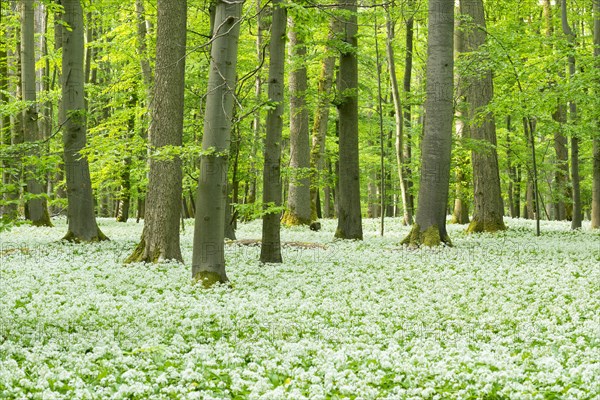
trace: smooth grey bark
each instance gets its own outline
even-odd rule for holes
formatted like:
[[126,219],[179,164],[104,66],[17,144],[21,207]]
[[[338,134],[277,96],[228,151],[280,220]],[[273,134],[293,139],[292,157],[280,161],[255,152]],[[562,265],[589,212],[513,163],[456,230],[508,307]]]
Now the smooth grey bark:
[[297,28],[296,17],[289,17],[288,24],[289,49],[291,64],[291,70],[289,74],[290,109],[290,180],[287,201],[287,207],[281,222],[286,225],[309,225],[311,221],[310,180],[309,172],[310,162],[309,127],[309,116],[306,101],[306,91],[308,87],[306,60],[306,49],[304,28]]
[[209,287],[218,282],[228,282],[225,267],[224,247],[225,217],[227,205],[227,184],[231,129],[236,79],[237,58],[242,2],[231,2],[217,1],[215,11],[215,30],[212,43],[203,137],[202,142],[202,153],[200,159],[200,174],[195,214],[194,242],[192,264],[192,277],[205,287]]
[[[593,141],[593,176],[592,199],[592,208],[591,223],[592,229],[600,229],[600,138],[597,136]],[[594,0],[593,4],[594,10],[594,53],[595,67],[600,71],[600,0]],[[596,135],[599,135],[600,126],[600,122],[597,122],[596,129]]]
[[401,193],[403,214],[403,223],[409,226],[412,222],[412,208],[410,207],[409,190],[408,186],[407,173],[404,156],[404,121],[403,110],[401,102],[398,80],[396,75],[395,58],[393,43],[395,36],[394,22],[392,21],[389,10],[386,10],[386,49],[388,68],[389,72],[393,104],[394,108],[395,128],[394,132],[395,138],[396,160]]
[[[571,224],[571,229],[577,229],[581,228],[583,215],[582,211],[580,183],[579,166],[579,138],[573,133],[570,140],[571,144],[571,174],[572,188],[573,210]],[[567,0],[561,0],[561,14],[562,30],[568,41],[570,46],[574,48],[575,44],[575,35],[569,24],[567,14]],[[569,100],[569,110],[570,118],[573,123],[577,123],[578,119],[577,114],[577,105],[573,100]],[[569,70],[569,74],[571,78],[575,75],[575,56],[570,53],[568,57]]]
[[[23,100],[29,103],[23,113],[23,121],[24,141],[30,143],[39,142],[41,138],[38,125],[39,115],[37,100],[36,81],[34,23],[34,0],[21,0],[21,56],[22,90]],[[35,167],[31,166],[26,171],[27,176],[26,180],[27,192],[35,197],[26,201],[26,216],[34,226],[52,226],[49,216],[44,186],[40,180]],[[40,144],[35,144],[30,155],[35,156],[41,152]]]
[[158,262],[169,259],[183,261],[180,248],[180,222],[182,187],[182,171],[180,158],[174,155],[167,159],[157,159],[151,155],[165,147],[177,148],[182,145],[183,123],[186,30],[187,0],[159,0],[157,4],[157,27],[155,85],[150,106],[151,119],[149,131],[149,176],[144,215],[144,227],[140,242],[132,254],[127,258],[126,262]]
[[451,244],[446,228],[446,214],[448,199],[452,139],[453,111],[453,80],[454,0],[430,0],[428,12],[428,53],[426,69],[427,73],[424,133],[421,146],[422,159],[417,213],[411,233],[401,243],[416,246],[423,244],[427,246],[436,246],[442,243]]
[[[478,141],[478,146],[472,150],[471,157],[473,172],[474,196],[474,210],[472,220],[467,230],[468,233],[493,232],[506,229],[503,219],[503,202],[501,193],[497,147],[496,128],[494,116],[487,109],[493,98],[493,81],[491,69],[480,70],[476,69],[468,69],[462,79],[465,84],[464,92],[468,110],[469,131],[471,140]],[[485,44],[487,35],[483,0],[460,0],[460,13],[471,18],[472,24],[464,32],[464,46],[466,53],[477,54]],[[486,60],[476,56],[472,65],[479,65]]]
[[287,10],[281,0],[274,0],[273,5],[270,50],[268,96],[271,106],[268,111],[266,122],[266,134],[264,150],[263,189],[263,212],[262,237],[260,261],[265,262],[278,263],[282,262],[280,236],[280,210],[282,199],[281,166],[281,146],[283,122],[284,100],[285,39],[286,33]]
[[344,45],[341,51],[339,64],[338,87],[339,147],[339,167],[338,178],[339,190],[337,194],[338,212],[338,224],[334,237],[342,239],[363,239],[360,197],[358,137],[358,62],[357,58],[358,40],[357,0],[343,0],[338,8],[344,13],[340,16],[344,34],[342,40]]
[[[328,122],[330,111],[330,104],[332,100],[332,92],[335,64],[335,58],[331,53],[333,52],[332,43],[340,35],[340,25],[336,18],[331,17],[329,25],[329,33],[328,37],[329,43],[326,50],[327,55],[322,61],[320,74],[318,79],[317,90],[317,101],[312,130],[310,158],[311,178],[311,186],[310,190],[311,202],[311,220],[317,220],[317,211],[319,207],[319,188],[325,168],[325,146],[328,128]],[[329,185],[327,182],[324,187],[324,204],[323,208],[328,211],[323,213],[326,217],[330,217],[329,206]]]
[[65,0],[62,2],[65,12],[63,18],[70,29],[63,29],[62,90],[62,107],[64,119],[63,134],[64,157],[66,177],[68,207],[67,211],[68,223],[68,232],[63,239],[71,241],[98,241],[107,239],[97,226],[94,210],[94,201],[91,184],[88,162],[86,158],[82,157],[80,151],[86,146],[86,112],[84,100],[83,62],[84,54],[84,33],[82,8],[79,0]]

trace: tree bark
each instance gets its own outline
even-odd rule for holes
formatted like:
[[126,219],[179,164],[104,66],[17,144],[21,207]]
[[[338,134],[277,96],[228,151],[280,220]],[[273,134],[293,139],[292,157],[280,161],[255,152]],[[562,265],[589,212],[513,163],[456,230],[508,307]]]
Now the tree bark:
[[[486,110],[493,97],[493,82],[491,68],[483,71],[473,70],[467,72],[463,78],[465,82],[465,95],[468,106],[468,119],[470,123],[470,138],[479,142],[478,148],[473,149],[471,155],[473,171],[474,195],[474,209],[473,218],[467,230],[468,233],[493,232],[506,229],[503,219],[503,202],[501,192],[497,150],[497,144],[495,120],[493,114]],[[465,51],[469,53],[477,53],[486,42],[486,24],[483,4],[483,0],[460,0],[460,12],[471,18],[473,25],[464,32],[464,39]],[[472,65],[481,65],[476,60]]]
[[242,2],[217,1],[215,11],[215,30],[212,43],[203,137],[202,142],[203,153],[200,158],[200,174],[196,207],[192,267],[192,277],[205,287],[209,287],[218,282],[224,283],[228,281],[225,268],[224,248],[225,218],[227,204],[228,154],[230,147],[231,128],[235,89],[239,32]]
[[414,247],[423,244],[427,246],[436,246],[442,243],[452,245],[446,230],[446,214],[448,199],[451,156],[453,113],[453,84],[454,0],[430,0],[428,14],[428,53],[426,71],[427,77],[426,90],[424,135],[421,146],[422,162],[416,219],[410,234],[401,242]]
[[273,0],[273,7],[270,50],[268,97],[271,105],[267,113],[263,179],[263,218],[260,262],[282,263],[280,243],[280,209],[282,201],[281,166],[281,147],[283,120],[284,81],[285,45],[287,10],[281,0]]
[[[591,223],[592,229],[600,229],[600,138],[596,137],[593,141],[593,178],[592,201],[592,208]],[[595,66],[600,72],[600,0],[594,0],[593,4],[594,10],[594,54]],[[600,122],[597,121],[596,129],[600,131]]]
[[339,148],[339,191],[337,195],[338,207],[338,224],[334,237],[342,239],[363,239],[360,197],[358,138],[358,64],[357,55],[358,43],[357,0],[341,0],[340,9],[345,13],[341,15],[344,35],[343,39],[344,47],[340,54],[338,84]]
[[140,242],[134,251],[125,262],[158,262],[169,259],[183,261],[180,248],[180,224],[182,185],[181,159],[174,154],[167,159],[158,159],[152,155],[167,146],[177,148],[182,145],[186,32],[186,15],[187,7],[186,0],[159,0],[157,4],[157,29],[155,86],[153,92],[153,98],[150,104],[151,122],[149,133],[150,154],[149,161],[149,176],[144,215],[144,227]]
[[[37,101],[36,84],[34,23],[34,0],[21,0],[21,56],[22,90],[23,100],[29,103],[23,113],[24,142],[34,143],[31,155],[41,156],[42,149],[38,143],[41,139],[38,124],[39,114]],[[52,226],[49,216],[44,186],[35,166],[29,166],[26,171],[27,177],[26,181],[28,193],[34,197],[26,201],[27,217],[34,226]]]
[[68,232],[63,239],[76,242],[83,241],[98,241],[107,239],[97,226],[94,210],[94,201],[91,184],[88,161],[79,153],[86,146],[86,113],[84,99],[83,63],[84,49],[83,13],[79,0],[64,0],[64,21],[70,28],[63,30],[62,89],[62,106],[64,122],[63,129],[64,160],[65,165],[68,207],[67,213],[68,221]]
[[289,76],[290,108],[290,181],[288,193],[287,208],[283,216],[282,223],[289,226],[298,225],[309,225],[311,221],[310,178],[309,172],[310,162],[309,127],[309,116],[305,98],[308,85],[306,62],[306,49],[304,28],[298,28],[297,23],[302,20],[296,16],[288,18],[289,24],[288,31],[290,60],[292,66]]

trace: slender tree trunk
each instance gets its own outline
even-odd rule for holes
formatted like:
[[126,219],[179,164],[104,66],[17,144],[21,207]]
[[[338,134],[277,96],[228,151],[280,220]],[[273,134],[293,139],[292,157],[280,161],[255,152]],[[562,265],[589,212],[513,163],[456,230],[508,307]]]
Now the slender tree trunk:
[[339,181],[338,204],[338,224],[334,237],[342,239],[363,239],[360,197],[358,138],[358,60],[357,55],[358,43],[357,0],[342,0],[339,8],[345,12],[341,15],[344,34],[343,41],[345,45],[340,55],[339,74],[337,83],[338,87],[339,143]]
[[[35,45],[34,30],[34,0],[21,0],[21,36],[22,88],[23,100],[29,103],[23,114],[23,121],[24,141],[34,143],[41,140],[38,123],[39,115],[36,91]],[[30,166],[27,170],[27,192],[34,197],[26,202],[27,211],[26,215],[34,226],[52,226],[49,216],[45,194],[44,186],[35,166]],[[41,156],[42,149],[37,143],[31,155]]]
[[421,144],[422,162],[417,214],[411,233],[403,240],[402,244],[434,246],[444,243],[451,245],[446,229],[446,214],[448,199],[451,156],[453,112],[453,85],[454,0],[430,0],[428,15],[428,46],[426,95],[425,110],[426,114],[423,139]]
[[[600,138],[595,138],[593,141],[593,178],[592,201],[592,208],[591,223],[592,229],[600,229]],[[594,0],[593,4],[594,8],[594,57],[596,69],[600,71],[600,0]],[[597,120],[596,126],[596,130],[600,130],[600,121]],[[596,96],[600,95],[598,92]]]
[[180,147],[182,143],[183,121],[185,57],[186,35],[186,0],[159,0],[157,4],[158,15],[157,20],[156,67],[155,86],[153,92],[153,99],[150,105],[152,118],[149,133],[150,150],[149,167],[149,176],[144,217],[144,227],[140,242],[132,254],[127,258],[126,262],[158,262],[169,259],[182,261],[179,232],[180,228],[182,185],[181,159],[177,156],[167,159],[155,159],[151,154],[166,146]]
[[309,172],[310,162],[309,127],[309,117],[305,97],[308,84],[307,79],[305,33],[297,25],[301,18],[296,16],[288,19],[289,23],[288,35],[289,39],[289,49],[292,68],[289,74],[290,108],[290,181],[288,194],[287,208],[283,216],[282,223],[286,225],[309,225],[311,221],[310,180]]
[[97,241],[107,239],[97,226],[94,210],[94,200],[92,190],[88,163],[87,159],[81,156],[80,151],[86,146],[86,113],[84,99],[83,74],[84,40],[83,15],[80,0],[63,0],[65,12],[63,19],[70,29],[63,29],[62,92],[62,107],[64,120],[63,131],[64,159],[65,163],[68,206],[68,232],[63,239],[73,241]]
[[282,201],[281,166],[281,146],[283,122],[284,98],[285,35],[286,29],[287,10],[281,0],[273,0],[273,6],[270,51],[268,96],[270,101],[273,105],[267,113],[263,179],[263,212],[262,239],[260,261],[277,263],[282,262],[280,243],[280,209]]
[[404,222],[410,226],[413,222],[415,205],[414,205],[413,182],[411,166],[412,158],[412,116],[410,99],[411,91],[412,70],[413,58],[414,22],[414,12],[413,8],[416,0],[408,0],[408,4],[410,16],[406,21],[406,30],[405,45],[406,49],[405,58],[405,64],[403,80],[403,87],[404,95],[406,99],[403,105],[404,125],[403,167],[404,168],[403,177],[405,181],[404,185],[406,189],[407,193],[406,199],[407,203],[407,209],[409,218]]
[[[322,60],[321,70],[318,85],[317,103],[312,131],[312,144],[310,156],[311,180],[311,187],[310,191],[311,201],[311,220],[317,220],[317,211],[320,205],[318,202],[319,192],[319,188],[321,184],[323,172],[325,168],[325,147],[332,94],[331,95],[333,85],[335,62],[335,57],[330,54],[334,51],[329,45],[326,51],[329,55]],[[328,38],[330,42],[334,41],[340,34],[340,25],[336,18],[331,17],[329,26],[330,32]],[[326,183],[323,187],[324,191],[330,192],[329,183]],[[325,202],[329,201],[329,195],[324,195]],[[327,211],[325,214],[326,218],[332,217]],[[324,208],[330,206],[324,204]]]
[[[468,104],[468,120],[471,121],[469,130],[471,139],[481,142],[481,149],[474,149],[471,155],[473,170],[474,194],[474,216],[466,232],[472,233],[483,232],[493,232],[506,229],[503,219],[503,202],[501,192],[497,150],[496,126],[494,116],[487,109],[493,97],[493,82],[491,68],[483,71],[468,71],[463,78],[466,84],[465,89],[466,100]],[[469,17],[474,25],[464,32],[464,38],[465,50],[470,53],[477,53],[486,41],[486,24],[483,4],[483,0],[460,0],[460,7],[461,13]],[[473,65],[479,64],[475,59]]]
[[409,191],[407,184],[406,170],[404,156],[404,135],[403,128],[404,126],[403,113],[398,82],[396,75],[395,62],[395,58],[393,46],[393,41],[395,37],[394,24],[392,20],[388,9],[386,12],[386,27],[387,34],[386,49],[393,104],[394,108],[395,128],[395,143],[397,167],[401,192],[403,212],[403,221],[404,225],[410,225],[412,222],[412,211],[410,207]]
[[225,268],[224,248],[225,216],[227,205],[228,153],[230,146],[231,129],[236,79],[238,44],[242,3],[234,2],[217,1],[215,12],[215,30],[212,43],[203,137],[202,142],[203,153],[200,158],[200,174],[196,207],[192,267],[192,277],[205,287],[209,287],[218,282],[224,283],[228,281]]

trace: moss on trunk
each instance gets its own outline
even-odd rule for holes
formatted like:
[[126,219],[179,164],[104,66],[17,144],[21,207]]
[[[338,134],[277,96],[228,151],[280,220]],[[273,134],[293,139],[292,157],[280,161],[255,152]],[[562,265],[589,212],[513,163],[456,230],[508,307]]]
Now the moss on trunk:
[[206,289],[210,288],[217,283],[229,283],[228,277],[224,276],[224,277],[219,274],[215,272],[209,271],[200,271],[193,278],[195,283],[200,283]]
[[88,242],[92,243],[94,242],[98,242],[102,241],[109,240],[107,236],[104,235],[102,231],[98,228],[97,229],[96,235],[88,239],[79,237],[73,232],[70,229],[67,233],[62,239],[63,240],[76,243]]
[[410,247],[418,247],[422,245],[433,247],[441,245],[442,243],[448,246],[453,246],[448,235],[441,237],[439,229],[437,225],[432,225],[423,232],[418,224],[414,224],[410,232],[405,239],[401,241],[401,245],[407,245]]
[[288,210],[286,210],[282,218],[281,223],[286,226],[291,226],[310,225],[311,222],[310,219],[303,219],[296,214]]
[[466,231],[468,234],[485,232],[492,233],[505,230],[507,229],[502,219],[498,221],[493,220],[489,220],[473,219],[469,225]]

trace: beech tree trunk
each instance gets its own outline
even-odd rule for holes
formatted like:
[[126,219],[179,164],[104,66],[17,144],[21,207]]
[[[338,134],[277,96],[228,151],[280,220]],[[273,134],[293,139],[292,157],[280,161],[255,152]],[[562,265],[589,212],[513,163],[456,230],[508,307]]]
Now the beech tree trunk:
[[186,30],[186,15],[187,7],[186,0],[157,0],[157,29],[155,86],[153,92],[153,98],[150,103],[151,121],[149,132],[150,155],[149,162],[149,176],[144,215],[144,227],[140,242],[132,254],[127,258],[126,262],[158,262],[169,259],[183,261],[180,248],[180,239],[179,235],[180,225],[182,182],[181,159],[177,156],[167,159],[156,159],[151,155],[165,146],[181,147],[182,143]]
[[[38,123],[39,115],[36,91],[35,45],[34,30],[34,0],[21,0],[21,56],[22,90],[23,100],[30,103],[23,113],[23,121],[24,141],[34,143],[41,140]],[[26,171],[27,192],[35,197],[26,201],[26,216],[34,226],[52,226],[49,216],[44,186],[35,166],[29,166]],[[41,146],[37,143],[30,155],[41,155]]]
[[231,127],[235,92],[238,45],[242,2],[234,2],[216,1],[215,18],[208,86],[202,145],[203,152],[200,158],[200,174],[196,207],[192,267],[192,277],[205,287],[209,287],[218,282],[224,283],[228,281],[225,268],[224,248],[225,218],[227,206],[228,152],[230,148]]
[[[493,97],[493,82],[491,69],[480,71],[475,69],[468,71],[463,78],[465,82],[465,96],[468,107],[468,119],[470,123],[470,138],[479,142],[479,146],[472,151],[471,156],[473,171],[474,193],[474,207],[473,218],[467,230],[468,233],[493,232],[506,229],[503,219],[503,202],[501,192],[497,150],[496,126],[494,116],[486,110]],[[473,24],[464,33],[465,52],[477,53],[486,41],[486,24],[483,4],[483,0],[460,0],[460,10],[463,15],[470,17]],[[477,61],[477,57],[471,65],[479,65],[486,60]]]
[[[600,138],[596,137],[593,141],[593,178],[592,201],[592,208],[591,223],[592,229],[600,229]],[[595,67],[600,71],[600,0],[594,0],[594,47]],[[600,129],[600,122],[597,122],[596,131],[597,136]]]
[[284,98],[285,37],[286,33],[287,10],[281,0],[274,0],[273,4],[270,51],[268,97],[272,107],[268,110],[266,122],[266,136],[264,150],[263,192],[263,212],[262,239],[260,261],[265,262],[278,263],[282,262],[280,243],[280,222],[282,197],[281,170],[281,146],[283,122]]
[[428,14],[428,53],[426,71],[427,76],[426,89],[424,136],[421,144],[422,162],[416,219],[410,234],[401,243],[416,246],[423,244],[427,246],[436,246],[442,243],[452,245],[446,230],[446,214],[448,199],[451,156],[453,116],[453,80],[454,0],[430,0]]
[[360,197],[358,138],[358,62],[357,55],[358,43],[357,0],[342,0],[339,7],[344,13],[340,16],[342,20],[344,36],[341,40],[345,43],[340,55],[338,82],[339,150],[339,190],[337,194],[338,210],[338,224],[334,237],[342,239],[363,239]]
[[79,153],[86,146],[86,113],[84,99],[84,36],[82,7],[79,0],[64,0],[63,4],[65,12],[63,18],[69,29],[63,29],[62,90],[62,114],[65,119],[63,127],[63,138],[68,207],[67,213],[68,219],[68,232],[63,239],[73,241],[98,241],[107,239],[97,226],[94,209],[94,199],[92,191],[88,161]]
[[283,216],[282,222],[286,225],[309,225],[311,221],[310,180],[309,170],[310,164],[309,123],[309,116],[305,98],[308,85],[307,79],[305,34],[303,28],[298,28],[297,23],[303,20],[297,16],[289,19],[289,28],[288,32],[289,42],[289,50],[292,68],[289,74],[290,108],[290,181],[287,200],[287,208]]

